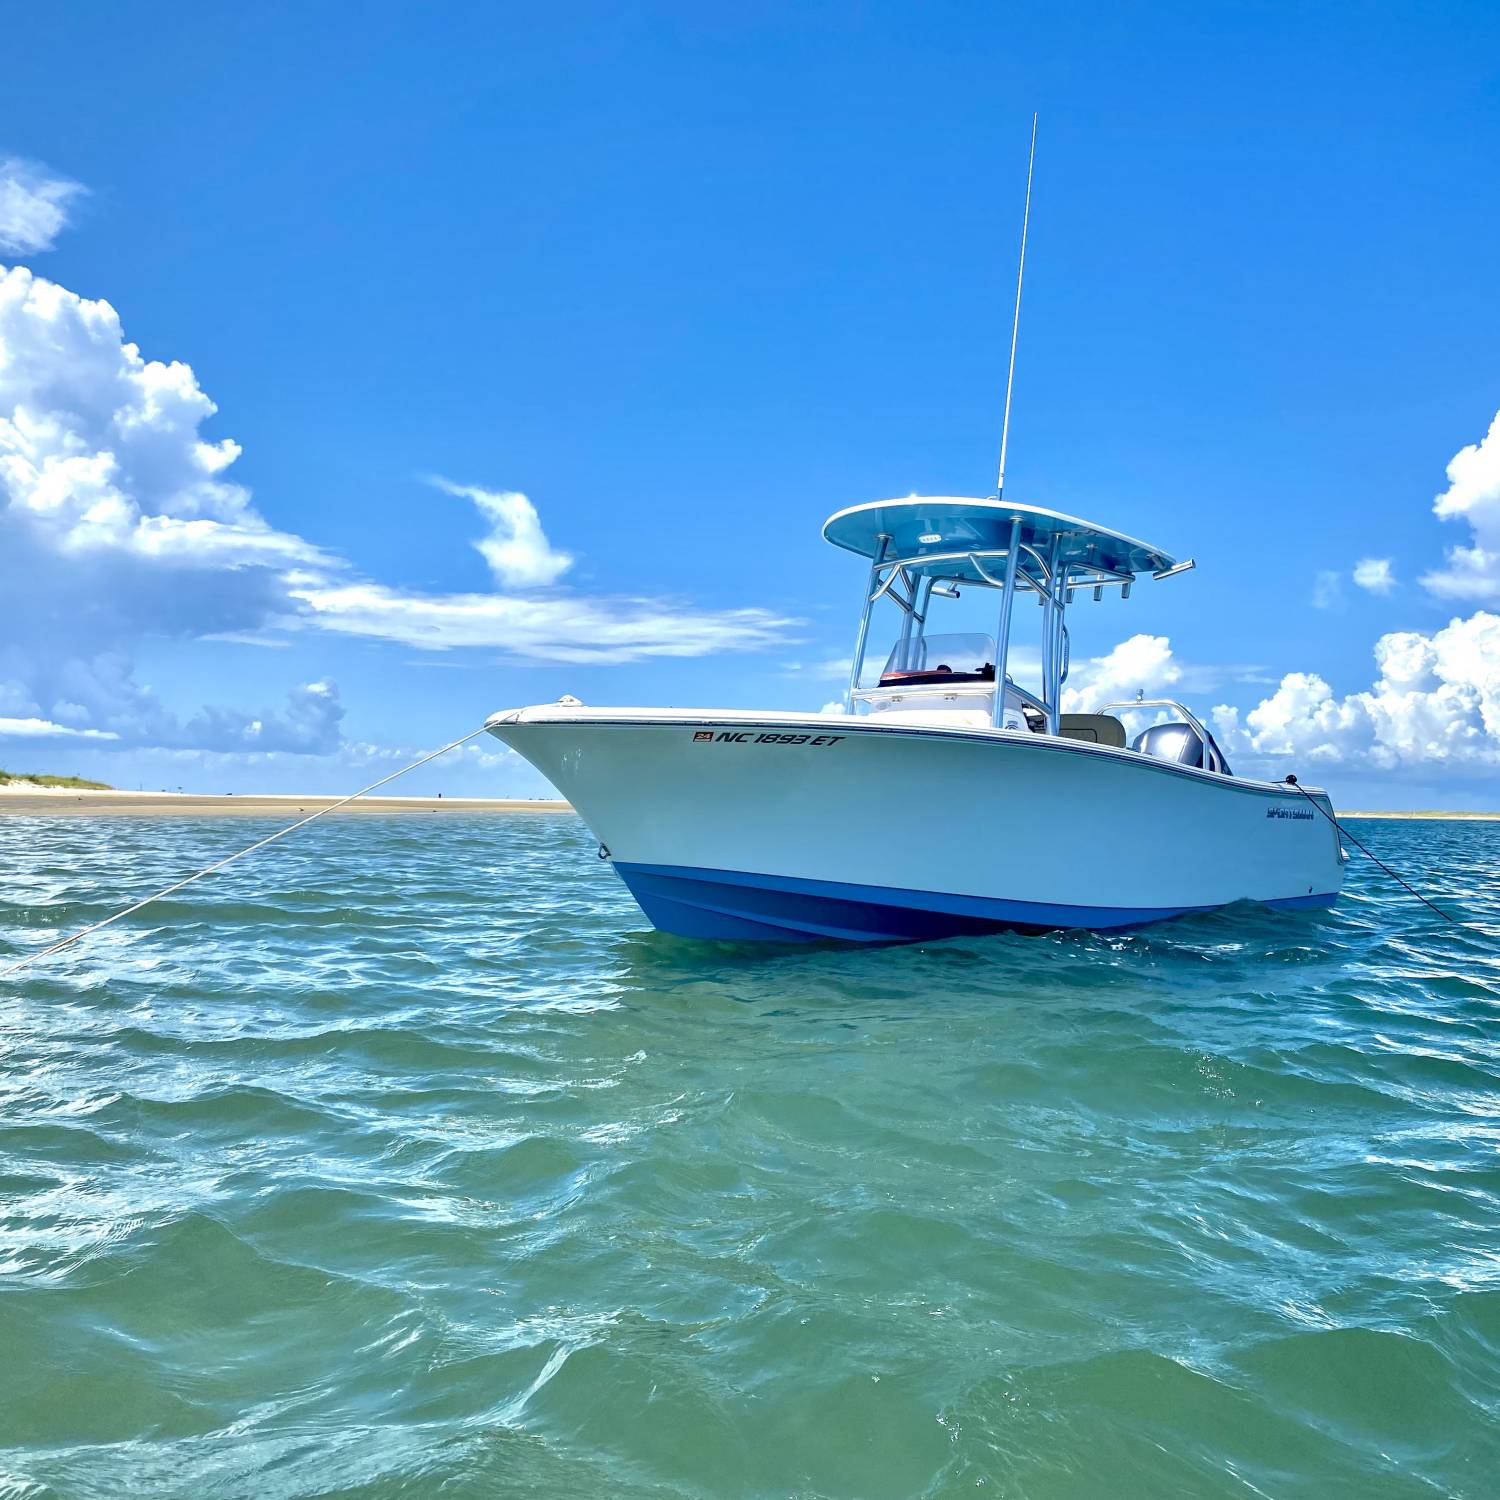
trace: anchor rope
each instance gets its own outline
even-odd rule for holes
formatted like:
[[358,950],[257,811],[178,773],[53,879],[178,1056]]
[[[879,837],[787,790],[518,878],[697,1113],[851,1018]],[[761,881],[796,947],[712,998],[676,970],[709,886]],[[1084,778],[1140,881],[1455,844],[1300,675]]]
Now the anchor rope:
[[58,952],[245,856],[267,846],[457,748],[486,731],[483,725],[471,732],[311,814],[226,856],[99,921],[30,954],[0,970],[0,978],[12,975],[43,958]]
[[1369,859],[1413,896],[1451,924],[1458,920],[1424,896],[1374,854],[1351,833],[1300,784],[1294,774],[1288,774],[1285,780],[1287,784],[1303,794],[1312,805],[1330,822],[1341,838],[1346,838]]

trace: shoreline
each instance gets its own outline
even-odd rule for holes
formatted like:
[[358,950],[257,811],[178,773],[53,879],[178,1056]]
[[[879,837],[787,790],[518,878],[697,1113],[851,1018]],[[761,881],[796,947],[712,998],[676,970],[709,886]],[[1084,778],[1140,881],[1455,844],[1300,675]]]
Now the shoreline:
[[[244,794],[205,794],[64,788],[20,787],[13,783],[0,788],[0,815],[248,816],[292,818],[324,810],[343,799],[337,795]],[[461,814],[571,811],[570,804],[560,800],[454,797],[371,797],[356,799],[338,812],[359,815],[435,813]]]
[[1500,812],[1487,812],[1428,810],[1406,811],[1346,811],[1338,810],[1335,815],[1342,820],[1411,820],[1479,822],[1500,821]]

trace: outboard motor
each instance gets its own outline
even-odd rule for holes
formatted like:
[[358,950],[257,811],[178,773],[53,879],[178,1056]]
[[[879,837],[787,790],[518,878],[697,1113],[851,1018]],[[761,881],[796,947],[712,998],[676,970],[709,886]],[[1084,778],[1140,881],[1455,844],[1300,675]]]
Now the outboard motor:
[[1136,736],[1131,749],[1156,758],[1196,767],[1204,767],[1205,742],[1193,727],[1183,721],[1152,725]]
[[1197,729],[1185,722],[1170,722],[1150,726],[1135,737],[1131,749],[1159,759],[1227,774],[1228,766],[1217,746],[1210,740],[1206,742]]

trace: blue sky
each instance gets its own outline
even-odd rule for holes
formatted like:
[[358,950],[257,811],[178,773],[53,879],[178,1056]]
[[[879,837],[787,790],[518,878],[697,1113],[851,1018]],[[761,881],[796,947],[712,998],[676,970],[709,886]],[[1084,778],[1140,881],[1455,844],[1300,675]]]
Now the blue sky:
[[[1219,718],[1244,768],[1326,782],[1342,804],[1500,806],[1500,434],[1484,443],[1500,403],[1500,14],[1493,5],[803,6],[162,7],[83,5],[6,17],[15,57],[0,104],[0,264],[13,269],[0,335],[0,763],[204,790],[342,790],[467,729],[493,709],[574,693],[587,701],[821,707],[851,646],[861,570],[818,537],[827,513],[865,498],[992,490],[1030,112],[1042,120],[1007,494],[1098,519],[1199,561],[1196,573],[1074,614],[1078,690],[1169,687]],[[499,794],[542,790],[533,772],[498,748],[423,773],[414,789]]]

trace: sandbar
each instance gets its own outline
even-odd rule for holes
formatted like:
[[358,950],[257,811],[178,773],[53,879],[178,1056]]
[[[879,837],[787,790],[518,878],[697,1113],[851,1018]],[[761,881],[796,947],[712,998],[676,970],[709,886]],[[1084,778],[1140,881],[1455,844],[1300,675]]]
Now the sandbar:
[[[249,816],[292,819],[326,809],[341,799],[332,795],[217,795],[190,793],[47,788],[11,783],[0,787],[0,815],[11,814]],[[570,811],[570,805],[562,800],[453,797],[369,796],[351,802],[336,815],[557,812]]]
[[1500,821],[1500,811],[1486,811],[1414,810],[1410,811],[1338,811],[1337,816],[1341,819],[1429,820],[1434,821]]

